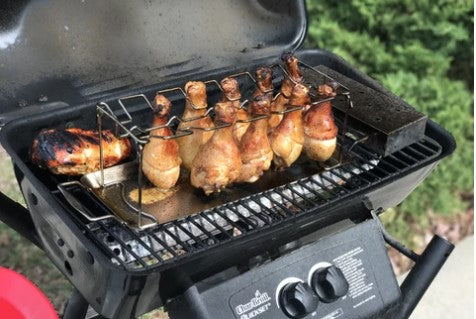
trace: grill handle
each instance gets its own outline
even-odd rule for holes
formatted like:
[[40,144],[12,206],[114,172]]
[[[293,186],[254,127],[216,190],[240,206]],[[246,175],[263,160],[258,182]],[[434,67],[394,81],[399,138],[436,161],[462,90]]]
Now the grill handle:
[[42,249],[42,246],[30,215],[29,211],[24,207],[1,192],[0,193],[0,220],[20,234],[41,249]]
[[455,245],[435,234],[432,239],[423,252],[418,258],[415,264],[403,282],[400,287],[402,294],[402,300],[401,305],[393,318],[398,319],[408,318],[411,314],[430,285],[453,250]]

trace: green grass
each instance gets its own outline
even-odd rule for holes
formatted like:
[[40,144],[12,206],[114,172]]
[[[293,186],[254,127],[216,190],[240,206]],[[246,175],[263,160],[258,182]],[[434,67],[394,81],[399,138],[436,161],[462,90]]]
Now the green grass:
[[[46,295],[51,300],[57,311],[61,311],[65,301],[72,291],[71,285],[47,257],[45,253],[6,225],[0,221],[0,266],[12,269],[24,275],[38,286]],[[11,161],[5,156],[3,150],[0,149],[0,190],[11,198],[24,205],[24,200],[14,177]]]

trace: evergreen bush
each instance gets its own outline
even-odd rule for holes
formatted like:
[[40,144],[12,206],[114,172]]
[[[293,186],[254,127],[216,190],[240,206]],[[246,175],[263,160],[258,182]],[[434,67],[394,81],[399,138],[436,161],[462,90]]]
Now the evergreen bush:
[[473,81],[473,1],[461,0],[447,1],[441,0],[308,0],[309,24],[306,46],[322,48],[336,53],[374,78],[390,90],[443,126],[453,134],[458,144],[455,152],[450,158],[444,159],[431,176],[422,183],[395,211],[396,216],[391,217],[393,222],[389,226],[391,231],[399,233],[408,244],[412,244],[402,224],[410,219],[415,220],[424,225],[427,221],[427,214],[430,209],[437,214],[451,214],[459,212],[466,207],[460,195],[473,191],[473,124],[474,120],[472,87]]

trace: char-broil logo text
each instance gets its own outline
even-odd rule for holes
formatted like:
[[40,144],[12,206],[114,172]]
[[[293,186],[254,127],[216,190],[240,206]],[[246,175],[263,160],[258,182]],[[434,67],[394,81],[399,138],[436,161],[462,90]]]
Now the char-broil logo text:
[[235,307],[235,310],[238,315],[240,315],[240,319],[249,319],[253,318],[267,310],[272,305],[268,302],[271,300],[267,292],[262,293],[258,290],[257,290],[254,297],[249,302],[245,304],[241,304]]

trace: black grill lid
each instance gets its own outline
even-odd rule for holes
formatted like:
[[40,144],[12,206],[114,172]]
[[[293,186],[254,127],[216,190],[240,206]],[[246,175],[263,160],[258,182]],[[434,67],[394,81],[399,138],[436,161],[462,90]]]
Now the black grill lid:
[[93,99],[101,93],[150,84],[180,75],[246,63],[260,58],[279,55],[283,50],[293,50],[302,43],[306,30],[306,17],[304,1],[288,0],[239,0],[161,1],[143,0],[139,1],[119,0],[96,1],[90,0],[60,1],[23,0],[19,1],[7,1],[0,5],[0,113],[9,112],[23,106],[50,101],[63,101],[71,104]]

